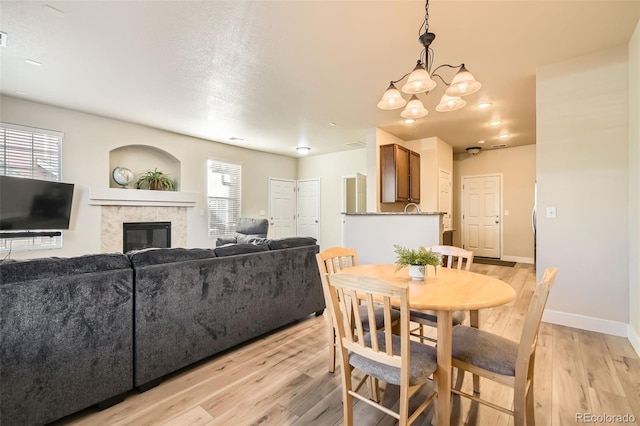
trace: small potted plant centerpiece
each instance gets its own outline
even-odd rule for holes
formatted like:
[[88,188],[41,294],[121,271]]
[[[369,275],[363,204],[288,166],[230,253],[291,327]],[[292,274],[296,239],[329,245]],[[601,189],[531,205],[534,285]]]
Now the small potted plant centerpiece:
[[394,245],[394,251],[397,255],[396,262],[396,272],[405,266],[409,266],[409,274],[413,280],[419,281],[424,279],[426,275],[426,267],[429,265],[436,267],[441,265],[441,254],[425,248],[421,246],[416,250],[403,247],[399,245]]
[[175,183],[173,179],[167,174],[161,171],[158,171],[156,167],[154,170],[150,170],[142,174],[139,178],[135,185],[137,189],[164,190],[175,191]]

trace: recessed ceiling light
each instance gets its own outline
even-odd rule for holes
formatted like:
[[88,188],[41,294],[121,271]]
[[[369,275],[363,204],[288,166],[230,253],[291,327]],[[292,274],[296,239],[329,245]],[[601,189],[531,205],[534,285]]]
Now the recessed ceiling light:
[[410,118],[406,119],[404,121],[405,124],[412,124],[417,120]]
[[502,122],[501,120],[494,120],[489,123],[489,124],[494,127],[499,126],[499,125],[503,123]]
[[33,60],[27,59],[25,59],[25,61],[26,63],[31,65],[38,66],[38,67],[42,65],[41,63]]
[[296,149],[301,155],[305,155],[309,153],[310,151],[310,147],[302,146],[298,147]]
[[503,132],[501,132],[498,136],[499,139],[505,139],[510,137],[509,133],[505,131]]
[[336,123],[334,122],[330,122],[329,125],[332,126],[336,126]]
[[476,142],[479,144],[483,144],[486,142],[484,140],[480,140]]
[[233,136],[232,135],[229,139],[229,140],[234,141],[244,141],[244,139],[242,138],[237,137]]
[[490,102],[481,102],[483,103],[479,103],[477,106],[478,109],[486,109],[492,106],[492,103]]

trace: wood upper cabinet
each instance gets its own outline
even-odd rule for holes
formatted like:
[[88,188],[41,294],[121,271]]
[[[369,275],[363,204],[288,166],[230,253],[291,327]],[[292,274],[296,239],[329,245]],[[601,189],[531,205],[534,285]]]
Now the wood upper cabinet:
[[381,189],[381,203],[404,202],[412,201],[419,202],[420,198],[420,155],[406,148],[396,144],[380,145]]

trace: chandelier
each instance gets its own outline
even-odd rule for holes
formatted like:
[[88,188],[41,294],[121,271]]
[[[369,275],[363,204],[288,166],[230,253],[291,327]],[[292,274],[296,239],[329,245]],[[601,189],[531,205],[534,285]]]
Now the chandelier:
[[[459,65],[444,64],[437,67],[432,71],[434,53],[430,46],[436,34],[429,32],[429,0],[426,0],[424,21],[419,29],[419,42],[423,47],[414,69],[397,80],[392,81],[377,105],[379,109],[388,110],[398,109],[406,106],[400,115],[408,120],[415,120],[426,116],[428,112],[417,95],[422,93],[427,94],[435,88],[437,84],[434,78],[438,78],[448,87],[435,110],[439,112],[449,112],[463,108],[467,103],[461,97],[476,93],[481,87],[481,83],[476,80],[463,63]],[[444,67],[458,70],[451,83],[447,83],[437,71]],[[408,76],[407,82],[401,88],[402,92],[411,95],[409,102],[405,99],[395,85]]]

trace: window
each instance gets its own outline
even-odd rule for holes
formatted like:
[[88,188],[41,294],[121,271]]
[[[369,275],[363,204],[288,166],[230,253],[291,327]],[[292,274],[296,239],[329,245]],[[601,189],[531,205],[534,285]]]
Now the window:
[[[0,175],[6,175],[54,181],[61,181],[61,158],[63,133],[3,123],[0,123]],[[0,250],[24,250],[62,247],[62,236],[56,237],[42,237],[11,239],[0,239]]]
[[209,237],[230,237],[234,235],[236,223],[240,215],[241,179],[241,166],[237,164],[223,162],[209,159],[207,165],[208,175],[208,233]]

